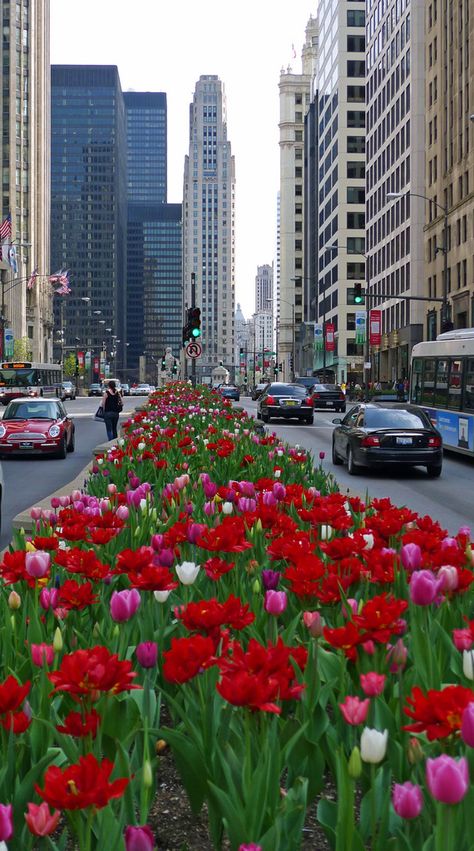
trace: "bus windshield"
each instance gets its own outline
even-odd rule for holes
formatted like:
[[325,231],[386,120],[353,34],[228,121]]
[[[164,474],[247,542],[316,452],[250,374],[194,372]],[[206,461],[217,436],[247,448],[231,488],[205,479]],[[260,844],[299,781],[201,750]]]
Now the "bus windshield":
[[30,368],[12,369],[0,368],[0,386],[13,387],[30,387],[37,384],[37,370]]

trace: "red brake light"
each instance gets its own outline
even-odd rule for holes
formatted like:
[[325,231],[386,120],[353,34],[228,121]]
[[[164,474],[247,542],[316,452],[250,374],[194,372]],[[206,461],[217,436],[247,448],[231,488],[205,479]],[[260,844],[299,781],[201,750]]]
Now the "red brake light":
[[341,401],[342,400],[345,400],[345,396],[343,392],[341,392],[339,397]]
[[428,445],[431,447],[441,447],[442,443],[441,438],[437,436],[432,436],[434,437],[430,437],[428,441]]
[[374,435],[370,435],[366,437],[361,441],[361,446],[366,447],[375,447],[380,446],[380,438]]
[[268,405],[272,405],[276,404],[276,400],[272,396],[268,396],[266,400],[266,404]]
[[313,407],[313,398],[311,397],[307,397],[303,400],[303,404]]

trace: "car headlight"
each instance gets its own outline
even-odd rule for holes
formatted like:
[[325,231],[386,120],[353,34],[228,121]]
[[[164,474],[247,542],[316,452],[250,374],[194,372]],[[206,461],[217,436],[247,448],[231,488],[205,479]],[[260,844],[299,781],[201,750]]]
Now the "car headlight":
[[3,424],[0,424],[0,438],[5,436],[6,432],[7,434],[6,429]]
[[49,436],[53,438],[58,437],[60,433],[61,429],[58,425],[55,424],[50,427],[49,432]]

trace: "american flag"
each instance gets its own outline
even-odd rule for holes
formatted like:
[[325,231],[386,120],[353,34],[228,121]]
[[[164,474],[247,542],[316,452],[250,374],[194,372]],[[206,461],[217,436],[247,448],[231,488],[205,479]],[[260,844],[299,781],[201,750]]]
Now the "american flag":
[[0,238],[2,242],[6,240],[11,238],[12,231],[11,224],[11,214],[9,213],[0,225]]
[[27,282],[27,289],[29,290],[33,289],[34,285],[35,285],[38,274],[38,270],[36,266],[30,276]]

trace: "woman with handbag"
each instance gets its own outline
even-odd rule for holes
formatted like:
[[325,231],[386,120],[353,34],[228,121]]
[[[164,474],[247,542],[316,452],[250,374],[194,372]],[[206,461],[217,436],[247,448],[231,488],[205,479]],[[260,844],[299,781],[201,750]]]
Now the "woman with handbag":
[[117,390],[115,381],[111,380],[108,384],[102,398],[102,405],[104,413],[104,420],[106,427],[108,440],[112,440],[117,438],[117,426],[120,412],[123,406],[121,393]]

